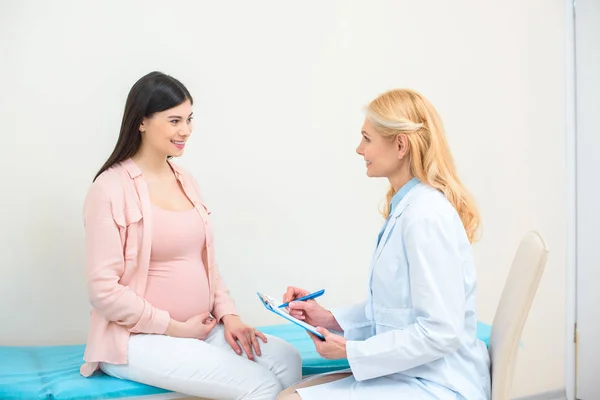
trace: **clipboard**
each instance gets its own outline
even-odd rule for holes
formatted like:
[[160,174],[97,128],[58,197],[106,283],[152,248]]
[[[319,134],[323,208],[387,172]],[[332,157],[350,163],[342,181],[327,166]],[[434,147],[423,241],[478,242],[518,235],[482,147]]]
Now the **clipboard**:
[[315,327],[309,324],[290,315],[288,311],[284,308],[278,308],[282,304],[270,296],[263,293],[257,292],[257,294],[261,302],[265,307],[268,310],[276,314],[301,327],[310,332],[322,340],[326,340],[323,335],[317,331]]

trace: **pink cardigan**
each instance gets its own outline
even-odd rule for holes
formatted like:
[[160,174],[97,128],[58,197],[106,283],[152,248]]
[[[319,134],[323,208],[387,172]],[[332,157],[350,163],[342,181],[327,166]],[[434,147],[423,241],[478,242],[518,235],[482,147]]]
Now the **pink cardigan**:
[[[91,186],[84,203],[84,214],[87,284],[89,296],[92,307],[89,333],[83,363],[79,372],[86,377],[92,375],[98,368],[100,362],[126,365],[129,333],[164,334],[170,321],[170,313],[155,308],[143,298],[145,291],[151,251],[152,214],[148,188],[140,170],[132,160],[128,159],[103,172]],[[209,217],[210,212],[202,201],[198,184],[190,174],[172,163],[170,163],[187,196],[194,204],[206,227],[206,245],[200,247],[208,270],[210,292],[209,308],[217,320],[228,314],[237,314],[237,310],[219,273],[215,260],[213,232]]]

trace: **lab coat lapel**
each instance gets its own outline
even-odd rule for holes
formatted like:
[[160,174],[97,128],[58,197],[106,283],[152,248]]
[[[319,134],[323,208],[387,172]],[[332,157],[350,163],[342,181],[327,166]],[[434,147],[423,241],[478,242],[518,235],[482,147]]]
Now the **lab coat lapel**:
[[415,193],[420,185],[418,185],[408,192],[396,207],[393,211],[393,214],[391,215],[386,227],[376,248],[372,262],[373,266],[378,259],[386,243],[388,238],[398,219],[406,208],[410,203]]

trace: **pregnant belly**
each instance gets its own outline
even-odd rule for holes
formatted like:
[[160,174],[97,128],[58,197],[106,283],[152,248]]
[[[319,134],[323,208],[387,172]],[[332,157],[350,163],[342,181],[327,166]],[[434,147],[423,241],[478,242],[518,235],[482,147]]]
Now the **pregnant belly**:
[[145,297],[153,306],[161,310],[168,311],[172,319],[183,322],[192,317],[209,311],[209,287],[204,266],[188,262],[186,263],[151,265],[148,278]]

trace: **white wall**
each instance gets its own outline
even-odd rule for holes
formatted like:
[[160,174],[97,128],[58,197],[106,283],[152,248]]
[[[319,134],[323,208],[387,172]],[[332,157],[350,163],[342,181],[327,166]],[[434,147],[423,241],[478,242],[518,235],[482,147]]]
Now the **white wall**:
[[477,2],[414,1],[311,1],[300,4],[276,1],[248,2],[108,2],[97,3],[70,1],[39,2],[14,0],[0,2],[0,129],[2,194],[0,198],[1,344],[80,343],[86,338],[88,309],[84,281],[81,204],[92,178],[115,144],[126,93],[135,80],[151,70],[162,70],[184,81],[195,97],[196,128],[187,152],[179,162],[194,172],[214,213],[220,266],[245,319],[252,324],[278,323],[257,303],[256,290],[278,295],[290,284],[328,291],[322,302],[329,307],[359,299],[365,292],[365,280],[373,242],[381,222],[376,209],[386,190],[385,182],[366,179],[362,160],[353,153],[360,137],[361,107],[380,92],[395,87],[412,87],[429,96],[444,118],[460,174],[481,205],[485,237],[474,248],[478,266],[480,320],[491,322],[517,242],[526,230],[537,229],[544,235],[551,249],[548,266],[524,332],[517,370],[515,396],[563,387],[565,275],[564,68],[563,3],[557,0]]

